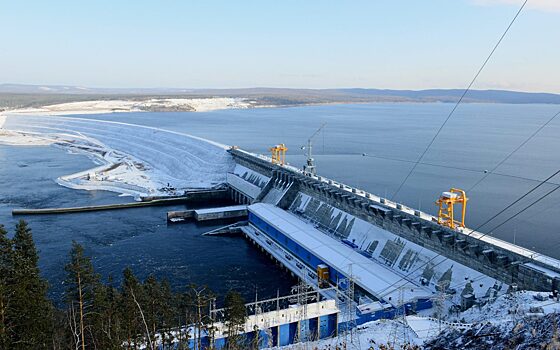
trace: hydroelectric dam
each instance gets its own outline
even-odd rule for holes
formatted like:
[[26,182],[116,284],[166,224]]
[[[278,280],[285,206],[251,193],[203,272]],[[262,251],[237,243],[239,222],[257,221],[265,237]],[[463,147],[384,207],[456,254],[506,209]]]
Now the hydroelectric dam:
[[[546,292],[557,299],[560,286],[560,261],[524,248],[460,226],[452,227],[439,223],[437,217],[327,178],[303,171],[268,157],[247,152],[234,146],[228,151],[236,162],[234,170],[226,175],[230,199],[238,204],[246,206],[247,216],[235,228],[260,249],[317,291],[317,300],[335,300],[338,327],[312,331],[321,337],[351,328],[372,320],[390,318],[432,308],[440,296],[444,294],[458,311],[489,302],[513,289]],[[293,342],[297,334],[301,334],[304,320],[307,325],[321,323],[301,317],[295,322],[297,331],[286,330],[290,335],[286,335],[276,328],[274,345],[285,345]]]

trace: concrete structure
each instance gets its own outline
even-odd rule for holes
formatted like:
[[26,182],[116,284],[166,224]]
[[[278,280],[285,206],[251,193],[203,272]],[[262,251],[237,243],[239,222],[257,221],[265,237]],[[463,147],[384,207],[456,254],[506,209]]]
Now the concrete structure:
[[126,203],[119,203],[102,205],[90,206],[55,208],[27,209],[12,209],[12,215],[33,215],[58,214],[98,211],[124,209],[152,206],[160,206],[178,203],[201,202],[205,202],[228,199],[228,189],[199,190],[187,192],[182,196],[176,197],[144,197],[141,201]]
[[354,278],[358,286],[375,298],[388,306],[399,307],[398,303],[400,290],[393,288],[398,282],[403,291],[403,300],[419,302],[420,308],[432,298],[432,291],[417,283],[406,280],[404,284],[400,283],[402,276],[382,265],[362,255],[357,251],[328,236],[302,221],[295,216],[270,204],[257,203],[249,207],[249,223],[253,226],[290,251],[294,252],[297,257],[313,270],[316,271],[319,265],[324,264],[329,267],[329,278],[332,285],[337,285],[339,281],[350,278]]
[[[530,290],[551,291],[560,289],[560,261],[478,232],[473,232],[467,228],[454,230],[437,224],[436,219],[431,215],[345,185],[329,179],[315,176],[306,176],[298,169],[288,166],[273,165],[267,157],[256,155],[237,149],[229,150],[237,164],[255,174],[271,178],[254,201],[258,202],[263,200],[271,190],[281,188],[286,189],[274,204],[283,209],[289,209],[299,195],[306,195],[333,209],[382,229],[401,238],[474,270],[508,284],[516,283],[521,288]],[[301,217],[307,220],[320,221],[321,212],[308,210],[311,215]]]
[[243,166],[244,165],[237,164],[233,172],[226,175],[226,181],[229,187],[230,198],[238,203],[246,204],[250,204],[256,199],[270,179],[270,178]]
[[246,205],[238,205],[234,206],[222,207],[216,208],[212,208],[198,209],[194,210],[194,217],[196,221],[218,220],[221,219],[242,218],[246,218],[248,213]]
[[[259,349],[290,345],[302,341],[311,341],[337,336],[337,328],[339,311],[334,300],[322,300],[310,303],[285,305],[284,302],[297,296],[291,296],[278,298],[246,304],[246,308],[253,311],[247,318],[237,340],[248,349]],[[220,350],[226,348],[228,344],[228,325],[222,321],[212,322],[213,332],[213,337],[205,331],[201,332],[201,341],[202,349],[212,348]],[[223,313],[223,309],[209,311],[214,318]],[[196,340],[190,339],[189,344],[190,348],[197,349]],[[267,303],[272,303],[272,310],[265,311]],[[190,332],[194,331],[191,327]]]
[[[248,316],[244,328],[244,342],[248,344],[254,344],[257,340],[254,338],[258,337],[258,348],[267,348],[275,346],[284,346],[292,344],[299,341],[305,341],[323,339],[337,335],[337,323],[339,311],[334,300],[326,300],[303,305],[290,305],[289,307],[268,312],[255,314]],[[226,347],[227,341],[227,326],[220,322],[215,323],[216,330],[215,335],[215,343],[216,349],[222,349]]]
[[180,211],[171,211],[167,213],[167,220],[173,222],[182,221],[188,219],[193,218],[197,221],[219,220],[224,219],[243,219],[247,217],[247,205],[233,205],[235,206],[217,207],[213,208],[195,209]]

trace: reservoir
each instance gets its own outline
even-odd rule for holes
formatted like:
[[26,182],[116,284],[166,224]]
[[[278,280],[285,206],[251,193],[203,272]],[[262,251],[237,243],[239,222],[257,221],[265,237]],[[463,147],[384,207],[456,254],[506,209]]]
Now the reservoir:
[[[453,106],[449,104],[387,104],[310,106],[286,108],[271,108],[192,113],[136,113],[82,116],[86,118],[119,121],[183,132],[231,145],[237,145],[249,151],[266,154],[270,146],[283,142],[288,148],[288,162],[299,167],[304,161],[302,146],[323,122],[328,124],[314,139],[314,153],[319,174],[385,197],[390,198],[430,140]],[[93,258],[95,267],[105,277],[112,275],[118,280],[123,269],[129,265],[142,279],[151,273],[169,280],[176,289],[189,283],[206,284],[221,295],[230,289],[241,290],[249,299],[257,289],[260,296],[275,296],[278,289],[284,295],[294,283],[292,278],[244,240],[237,237],[205,237],[200,234],[219,226],[190,223],[167,226],[165,215],[166,211],[186,209],[183,206],[141,208],[119,211],[28,217],[39,251],[41,270],[50,283],[53,296],[58,299],[63,289],[64,266],[72,239],[82,243]],[[453,187],[468,189],[520,144],[558,110],[554,105],[463,104],[456,112],[423,160],[395,200],[430,213],[436,213],[435,201],[441,192]],[[12,230],[16,220],[9,215],[12,208],[37,208],[103,204],[130,201],[131,197],[120,197],[113,193],[101,191],[76,191],[59,186],[54,181],[57,177],[92,167],[92,162],[85,156],[69,154],[55,147],[20,147],[0,146],[0,222]],[[470,192],[466,224],[474,228],[554,172],[560,163],[560,120],[554,120],[534,138]],[[555,193],[491,234],[497,237],[560,259],[560,240],[557,236],[560,215],[559,194]],[[479,230],[485,232],[551,189],[554,184],[546,184],[533,196]]]

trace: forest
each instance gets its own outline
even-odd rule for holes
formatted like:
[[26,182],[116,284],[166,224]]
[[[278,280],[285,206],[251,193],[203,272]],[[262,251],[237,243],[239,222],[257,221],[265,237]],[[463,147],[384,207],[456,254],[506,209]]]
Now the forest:
[[[217,296],[205,286],[188,285],[181,294],[171,290],[169,282],[150,276],[141,282],[129,267],[124,270],[121,284],[115,286],[111,278],[104,282],[95,270],[90,257],[85,254],[83,246],[73,241],[65,267],[66,274],[64,300],[60,306],[48,298],[48,282],[41,277],[38,265],[39,257],[34,243],[31,228],[22,220],[16,224],[13,237],[9,239],[8,230],[0,224],[0,349],[72,349],[76,350],[97,349],[183,349],[200,348],[206,333],[209,339],[208,350],[213,348],[213,325],[216,321],[210,312],[210,306],[216,303]],[[247,317],[244,298],[235,291],[228,291],[223,300],[224,310],[221,321],[225,324],[228,337],[227,350],[256,348],[258,344],[248,344],[240,334]]]

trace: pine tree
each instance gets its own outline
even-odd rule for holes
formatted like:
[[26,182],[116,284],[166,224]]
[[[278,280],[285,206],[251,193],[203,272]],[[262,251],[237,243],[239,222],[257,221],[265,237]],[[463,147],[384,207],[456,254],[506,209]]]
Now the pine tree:
[[101,288],[98,275],[94,271],[91,259],[84,254],[84,248],[73,240],[70,255],[70,261],[65,267],[67,274],[66,281],[66,301],[68,305],[69,323],[70,329],[74,338],[74,344],[78,347],[83,350],[96,347],[96,339],[92,330],[94,301],[96,290]]
[[12,305],[7,316],[13,320],[13,331],[14,335],[12,349],[43,349],[50,348],[52,343],[52,316],[53,306],[47,298],[47,292],[48,286],[45,280],[40,277],[38,265],[38,254],[33,239],[31,230],[22,219],[16,226],[16,230],[13,240],[13,259],[14,263],[13,278],[13,288]]
[[[123,330],[128,349],[138,349],[138,345],[142,342],[146,342],[150,343],[150,349],[152,344],[149,340],[150,336],[149,328],[145,322],[145,317],[140,303],[143,299],[143,292],[140,283],[130,268],[126,268],[123,272],[123,280],[121,288],[121,296],[119,312],[120,312],[122,318]],[[144,339],[141,334],[145,334],[148,339]]]
[[243,332],[245,323],[247,318],[247,315],[244,298],[237,291],[230,291],[226,294],[225,301],[225,311],[224,313],[227,330],[228,339],[227,344],[228,349],[238,349],[242,348],[240,333]]
[[123,341],[120,337],[120,316],[118,312],[118,306],[120,295],[118,291],[112,286],[112,278],[109,277],[108,283],[104,284],[98,283],[94,291],[93,316],[92,324],[93,326],[93,332],[96,343],[98,349],[122,349],[122,345]]
[[193,324],[195,318],[194,314],[192,294],[189,287],[186,292],[180,295],[179,300],[178,325],[185,325],[185,334],[179,333],[179,350],[189,349],[189,341],[192,337],[189,331],[189,326]]
[[[164,301],[161,287],[159,283],[156,278],[151,274],[145,281],[143,287],[144,288],[145,304],[147,305],[146,312],[146,321],[149,327],[151,333],[155,335],[157,331],[161,328],[163,319],[162,312],[163,307],[162,306]],[[154,342],[153,347],[157,346]],[[152,340],[155,342],[155,339]]]
[[0,349],[8,349],[9,347],[11,335],[11,325],[8,318],[11,297],[13,290],[11,287],[11,281],[13,277],[13,259],[12,242],[7,236],[7,231],[5,230],[3,225],[0,225]]
[[167,280],[163,280],[160,284],[161,290],[161,296],[160,311],[162,319],[161,330],[163,340],[167,339],[167,345],[170,349],[175,339],[175,334],[172,330],[176,327],[180,327],[181,323],[177,322],[177,314],[180,312],[178,306],[180,295],[172,292],[170,284]]

